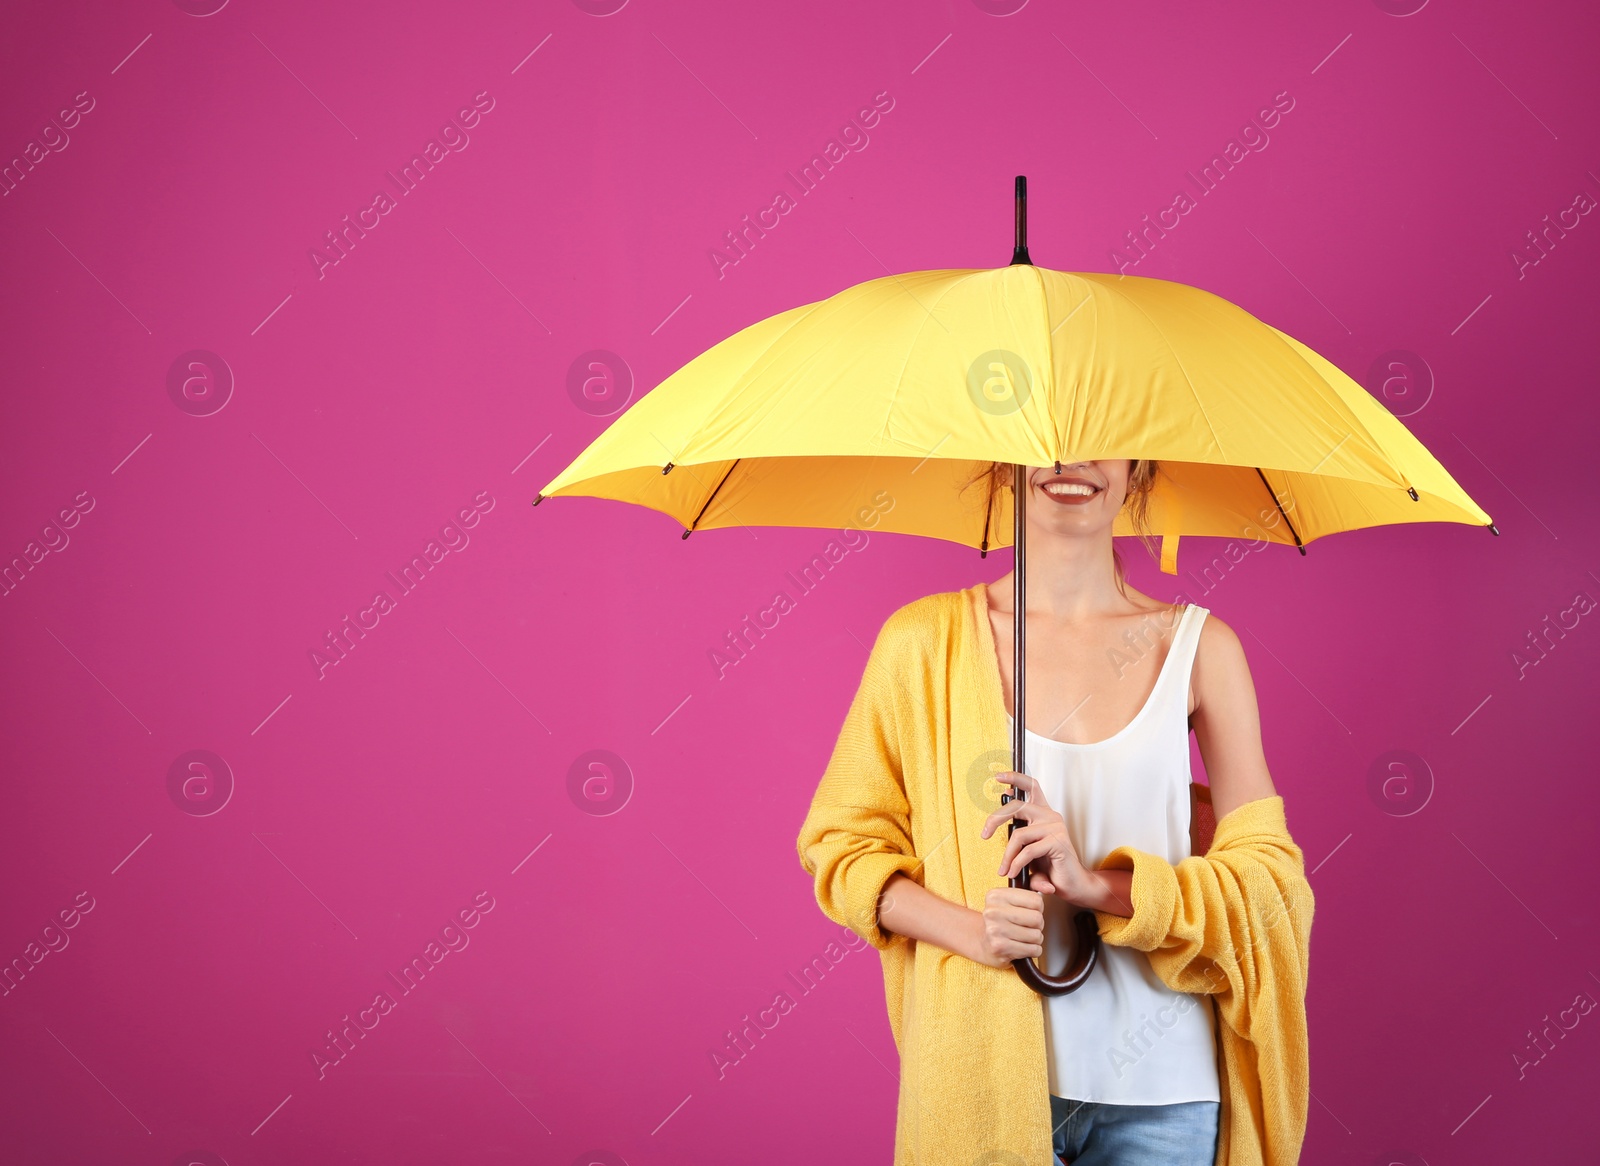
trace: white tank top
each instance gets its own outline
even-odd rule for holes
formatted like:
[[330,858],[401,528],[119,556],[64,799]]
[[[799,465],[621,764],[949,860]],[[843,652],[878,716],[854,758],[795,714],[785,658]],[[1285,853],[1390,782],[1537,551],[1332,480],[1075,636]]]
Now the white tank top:
[[[1027,771],[1037,779],[1048,804],[1062,814],[1070,837],[1084,865],[1092,870],[1115,847],[1126,844],[1176,864],[1190,855],[1190,781],[1187,711],[1189,680],[1200,631],[1207,609],[1191,604],[1184,608],[1153,690],[1134,720],[1112,737],[1091,744],[1069,744],[1027,732]],[[1099,960],[1088,981],[1071,994],[1044,998],[1050,1093],[1066,1099],[1121,1104],[1165,1104],[1202,1100],[1220,1101],[1214,1015],[1209,997],[1173,991],[1158,978],[1143,952],[1102,942]],[[1073,908],[1054,895],[1045,897],[1047,943],[1043,967],[1059,975],[1069,958]]]

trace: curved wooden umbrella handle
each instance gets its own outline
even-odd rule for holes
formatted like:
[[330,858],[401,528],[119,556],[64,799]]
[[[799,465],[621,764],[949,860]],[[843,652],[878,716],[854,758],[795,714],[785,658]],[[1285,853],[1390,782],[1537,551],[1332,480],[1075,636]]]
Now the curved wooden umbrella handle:
[[[1072,956],[1065,970],[1058,976],[1053,976],[1041,970],[1030,958],[1018,958],[1012,962],[1020,978],[1039,995],[1049,997],[1064,995],[1076,990],[1088,981],[1099,958],[1101,947],[1096,917],[1091,910],[1079,910],[1073,917],[1074,936]],[[1008,880],[1008,886],[1017,889],[1027,889],[1030,870],[1026,869]],[[1015,818],[1010,824],[1010,831],[1016,828]],[[1002,795],[1002,801],[1009,800],[1007,795]]]

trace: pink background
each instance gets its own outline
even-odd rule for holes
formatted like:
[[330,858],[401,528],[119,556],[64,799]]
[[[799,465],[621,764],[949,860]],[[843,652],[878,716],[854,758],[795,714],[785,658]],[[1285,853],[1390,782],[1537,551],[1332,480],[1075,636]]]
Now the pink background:
[[[36,5],[7,13],[0,156],[39,158],[0,200],[8,377],[1,441],[6,812],[0,820],[0,960],[15,970],[0,1004],[0,1158],[8,1162],[887,1162],[892,1140],[896,1066],[875,954],[853,950],[806,996],[788,978],[838,940],[794,854],[795,836],[880,622],[901,603],[1006,571],[954,545],[874,534],[725,676],[708,654],[832,536],[813,530],[679,532],[662,514],[586,499],[528,503],[609,421],[602,413],[755,319],[893,270],[1005,264],[1012,178],[1030,176],[1034,262],[1067,270],[1116,270],[1115,249],[1281,93],[1293,108],[1130,272],[1202,285],[1305,340],[1382,396],[1500,525],[1389,527],[1226,559],[1223,540],[1184,539],[1176,579],[1123,543],[1136,587],[1205,605],[1242,634],[1260,694],[1267,755],[1318,896],[1309,997],[1313,1094],[1304,1162],[1476,1163],[1591,1150],[1600,1032],[1594,853],[1595,544],[1593,335],[1600,216],[1571,213],[1539,252],[1526,236],[1600,188],[1594,18],[1585,5],[1404,4],[1055,6],[651,4],[326,4]],[[880,93],[893,106],[814,191],[720,276],[712,251]],[[328,1040],[436,940],[437,965],[340,1055]],[[784,990],[798,1005],[720,1077],[711,1053]],[[387,189],[395,204],[320,272],[312,251]],[[394,607],[326,668],[312,654],[383,590]],[[433,140],[441,160],[407,195],[389,179]],[[410,593],[389,579],[433,543],[438,560]],[[611,752],[610,786],[582,783],[592,750]]]

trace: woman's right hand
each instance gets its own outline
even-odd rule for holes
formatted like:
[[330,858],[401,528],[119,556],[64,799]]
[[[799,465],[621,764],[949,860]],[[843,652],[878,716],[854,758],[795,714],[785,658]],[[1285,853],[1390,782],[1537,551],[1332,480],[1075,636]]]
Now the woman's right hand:
[[997,968],[1008,967],[1016,958],[1037,958],[1043,954],[1044,919],[1043,897],[1040,892],[1018,888],[1002,887],[987,891],[984,910],[978,916],[980,931],[974,955],[975,961]]

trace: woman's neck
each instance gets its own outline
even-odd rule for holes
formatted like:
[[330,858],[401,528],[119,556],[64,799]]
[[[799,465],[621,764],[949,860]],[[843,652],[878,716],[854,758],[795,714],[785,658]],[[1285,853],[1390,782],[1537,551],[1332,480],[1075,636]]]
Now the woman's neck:
[[[1029,530],[1026,551],[1027,612],[1063,622],[1072,622],[1112,612],[1129,610],[1129,601],[1116,587],[1112,538],[1102,532],[1093,537],[1075,537]],[[1011,606],[1013,572],[1008,572],[1002,589],[1005,610]]]

